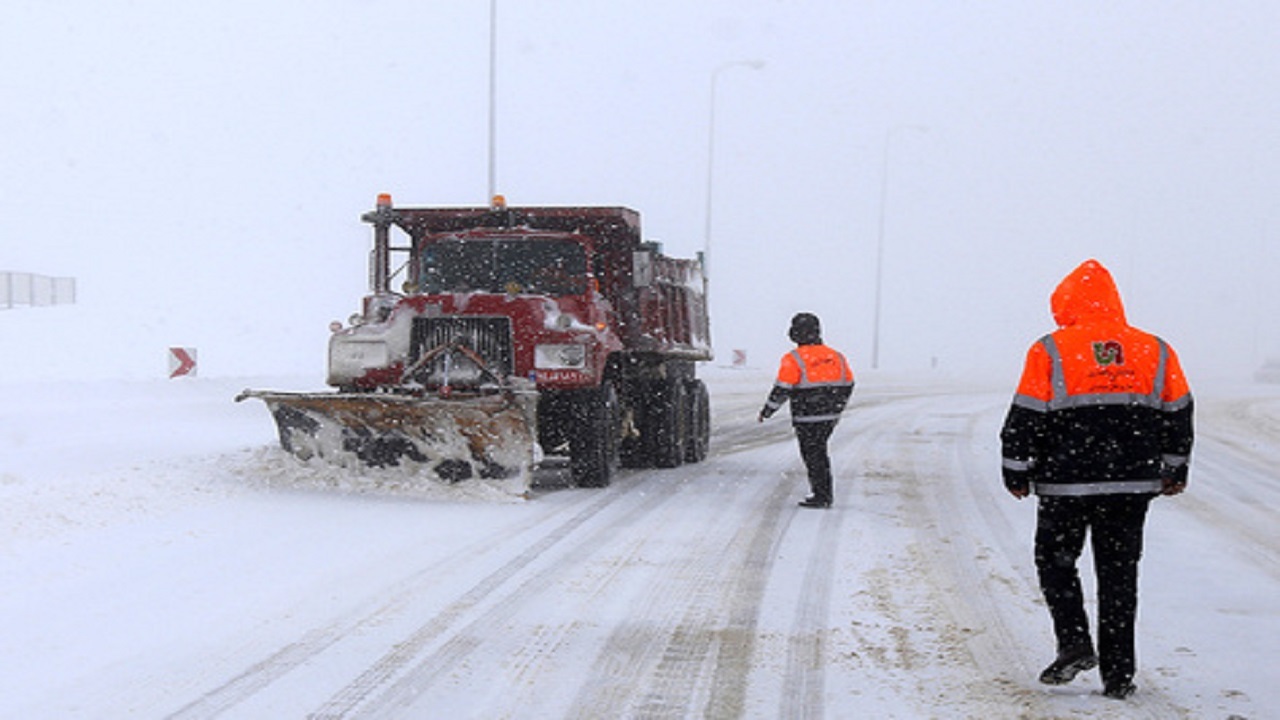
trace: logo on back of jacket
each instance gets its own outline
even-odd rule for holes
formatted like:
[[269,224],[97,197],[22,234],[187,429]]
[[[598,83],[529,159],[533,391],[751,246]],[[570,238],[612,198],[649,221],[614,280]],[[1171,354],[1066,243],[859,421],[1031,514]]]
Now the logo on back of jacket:
[[[832,357],[820,357],[812,361],[814,374],[821,374],[834,372],[839,373],[837,361]],[[834,370],[831,368],[837,368]]]
[[1096,366],[1088,375],[1088,388],[1085,392],[1132,392],[1138,382],[1136,371],[1126,367],[1123,344],[1115,340],[1092,342],[1093,358]]
[[1118,341],[1110,340],[1110,341],[1093,342],[1093,350],[1096,363],[1101,367],[1106,367],[1124,364],[1123,347]]

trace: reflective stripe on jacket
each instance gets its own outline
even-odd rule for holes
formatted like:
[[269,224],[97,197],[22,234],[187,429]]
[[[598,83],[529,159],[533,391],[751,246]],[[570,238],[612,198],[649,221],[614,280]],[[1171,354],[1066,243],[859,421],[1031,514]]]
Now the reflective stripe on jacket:
[[855,383],[852,371],[845,356],[828,346],[820,345],[801,345],[782,358],[775,384],[766,402],[763,412],[766,418],[790,400],[792,423],[822,422],[838,420],[849,399]]
[[1060,328],[1036,342],[1029,350],[1021,379],[1002,430],[1002,469],[1008,486],[1031,486],[1040,495],[1079,495],[1160,492],[1163,477],[1185,480],[1192,442],[1192,397],[1175,352],[1164,340],[1126,324],[1118,292],[1107,270],[1095,261],[1088,261],[1061,282],[1050,303]]

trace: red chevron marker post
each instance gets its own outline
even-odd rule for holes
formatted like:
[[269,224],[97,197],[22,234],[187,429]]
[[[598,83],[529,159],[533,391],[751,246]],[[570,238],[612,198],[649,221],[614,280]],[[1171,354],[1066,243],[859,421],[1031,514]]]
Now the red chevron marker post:
[[196,361],[197,353],[195,348],[180,348],[174,347],[169,349],[169,378],[186,377],[194,377],[196,373]]

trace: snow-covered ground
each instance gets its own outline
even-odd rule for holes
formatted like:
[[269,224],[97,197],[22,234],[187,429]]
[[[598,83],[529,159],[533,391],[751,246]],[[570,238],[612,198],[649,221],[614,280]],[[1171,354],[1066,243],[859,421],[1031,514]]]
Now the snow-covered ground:
[[448,488],[395,472],[357,473],[301,466],[275,446],[274,428],[262,404],[231,402],[243,387],[314,388],[314,377],[0,382],[0,717],[206,717],[589,718],[615,717],[1172,718],[1280,718],[1280,690],[1271,656],[1280,638],[1280,387],[1197,388],[1199,439],[1188,494],[1158,500],[1149,521],[1142,581],[1139,693],[1127,704],[1100,697],[1095,671],[1060,689],[1038,685],[1036,675],[1053,651],[1048,619],[1034,582],[1031,553],[1034,504],[1007,497],[999,483],[997,434],[1009,389],[862,374],[854,405],[833,439],[838,501],[829,512],[797,509],[805,485],[786,418],[759,425],[754,417],[770,382],[767,372],[709,369],[715,426],[708,462],[664,471],[626,471],[606,490],[568,488],[560,468],[541,469],[527,500],[472,483]]

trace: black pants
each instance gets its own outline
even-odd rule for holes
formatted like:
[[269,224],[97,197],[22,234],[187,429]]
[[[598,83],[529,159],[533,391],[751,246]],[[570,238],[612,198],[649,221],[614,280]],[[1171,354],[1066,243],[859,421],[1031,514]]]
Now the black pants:
[[794,427],[799,444],[801,456],[806,466],[812,496],[817,502],[832,503],[832,479],[828,449],[828,442],[837,421],[822,421],[820,422],[794,423]]
[[1152,496],[1131,494],[1075,497],[1040,496],[1035,544],[1035,560],[1043,593],[1052,617],[1059,651],[1083,645],[1092,646],[1077,565],[1087,531],[1090,535],[1098,597],[1098,658],[1104,685],[1131,681],[1135,671],[1135,632],[1138,567],[1142,552],[1145,517]]

